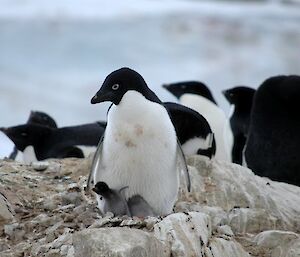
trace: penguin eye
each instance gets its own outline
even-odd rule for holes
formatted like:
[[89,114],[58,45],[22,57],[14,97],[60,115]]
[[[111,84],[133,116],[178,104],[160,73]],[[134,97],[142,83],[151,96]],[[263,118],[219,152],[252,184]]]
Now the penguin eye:
[[113,84],[112,87],[113,90],[117,90],[118,89],[120,85],[118,84]]
[[24,132],[20,134],[22,135],[20,136],[26,137],[27,135],[28,134]]

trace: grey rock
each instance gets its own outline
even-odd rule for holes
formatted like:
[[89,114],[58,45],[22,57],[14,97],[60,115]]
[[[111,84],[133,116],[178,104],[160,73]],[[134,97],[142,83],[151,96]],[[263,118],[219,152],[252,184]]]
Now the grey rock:
[[89,229],[78,232],[73,235],[74,257],[108,257],[106,256],[114,257],[152,257],[156,256],[165,257],[170,256],[169,249],[161,242],[149,233],[145,232],[141,230],[125,228],[103,228],[99,229]]
[[49,162],[45,161],[37,161],[39,162],[34,162],[30,165],[32,166],[34,170],[38,171],[42,171],[46,170],[49,166]]
[[2,194],[0,192],[0,225],[3,224],[7,223],[14,220],[14,213],[13,209],[11,205],[8,201],[6,197]]

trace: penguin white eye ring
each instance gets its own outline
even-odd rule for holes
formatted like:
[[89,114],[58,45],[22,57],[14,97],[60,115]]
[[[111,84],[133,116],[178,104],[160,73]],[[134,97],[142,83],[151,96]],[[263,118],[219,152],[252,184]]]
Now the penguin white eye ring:
[[113,90],[118,90],[120,86],[119,84],[113,84],[112,87]]

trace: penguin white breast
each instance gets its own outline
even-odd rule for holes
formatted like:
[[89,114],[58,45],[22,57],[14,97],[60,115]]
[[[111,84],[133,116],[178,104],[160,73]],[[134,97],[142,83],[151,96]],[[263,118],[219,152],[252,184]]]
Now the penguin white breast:
[[191,94],[185,94],[180,97],[180,103],[196,111],[202,115],[208,122],[214,134],[216,142],[216,153],[215,158],[226,161],[231,161],[231,152],[233,141],[233,136],[230,127],[230,125],[223,110],[206,98],[199,95]]
[[129,189],[125,191],[127,199],[133,195],[139,194],[151,205],[157,214],[166,214],[170,213],[177,196],[178,188],[178,174],[176,171],[176,156],[177,142],[175,130],[166,110],[162,105],[148,100],[141,94],[135,91],[128,91],[123,97],[119,105],[113,105],[108,114],[108,120],[103,145],[102,161],[100,167],[100,171],[95,173],[95,181],[105,181],[112,188],[117,190],[127,185]]

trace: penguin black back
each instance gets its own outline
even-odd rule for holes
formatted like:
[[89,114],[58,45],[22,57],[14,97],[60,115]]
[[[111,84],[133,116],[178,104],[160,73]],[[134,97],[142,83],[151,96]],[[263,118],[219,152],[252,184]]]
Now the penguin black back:
[[251,88],[242,86],[239,86],[223,91],[223,94],[228,101],[233,107],[234,111],[230,119],[230,123],[234,138],[232,153],[232,161],[235,163],[242,164],[243,156],[243,150],[246,142],[248,131],[250,119],[250,115],[252,106],[253,98],[256,90]]
[[45,126],[52,128],[57,128],[57,125],[54,119],[49,115],[43,112],[37,111],[31,111],[29,118],[27,122],[27,124],[37,124]]
[[206,98],[212,102],[217,105],[217,104],[211,92],[207,86],[204,83],[196,81],[185,81],[183,82],[174,83],[168,84],[164,84],[163,87],[179,99],[183,94],[194,94],[202,96]]
[[249,131],[249,136],[246,145],[245,156],[248,167],[252,169],[257,175],[269,177],[274,180],[300,185],[300,160],[299,156],[300,134],[299,135],[300,127],[299,102],[300,96],[300,76],[282,76],[272,77],[266,80],[259,88],[256,93],[254,98]]
[[[179,142],[183,145],[189,140],[198,137],[204,140],[211,134],[213,136],[212,131],[207,121],[202,115],[195,111],[185,106],[176,103],[166,102],[163,104],[168,111],[171,119],[175,128]],[[215,139],[213,137],[212,144],[209,148],[204,150],[202,149],[197,149],[199,150],[198,154],[204,155],[210,158],[214,155],[216,150]]]

